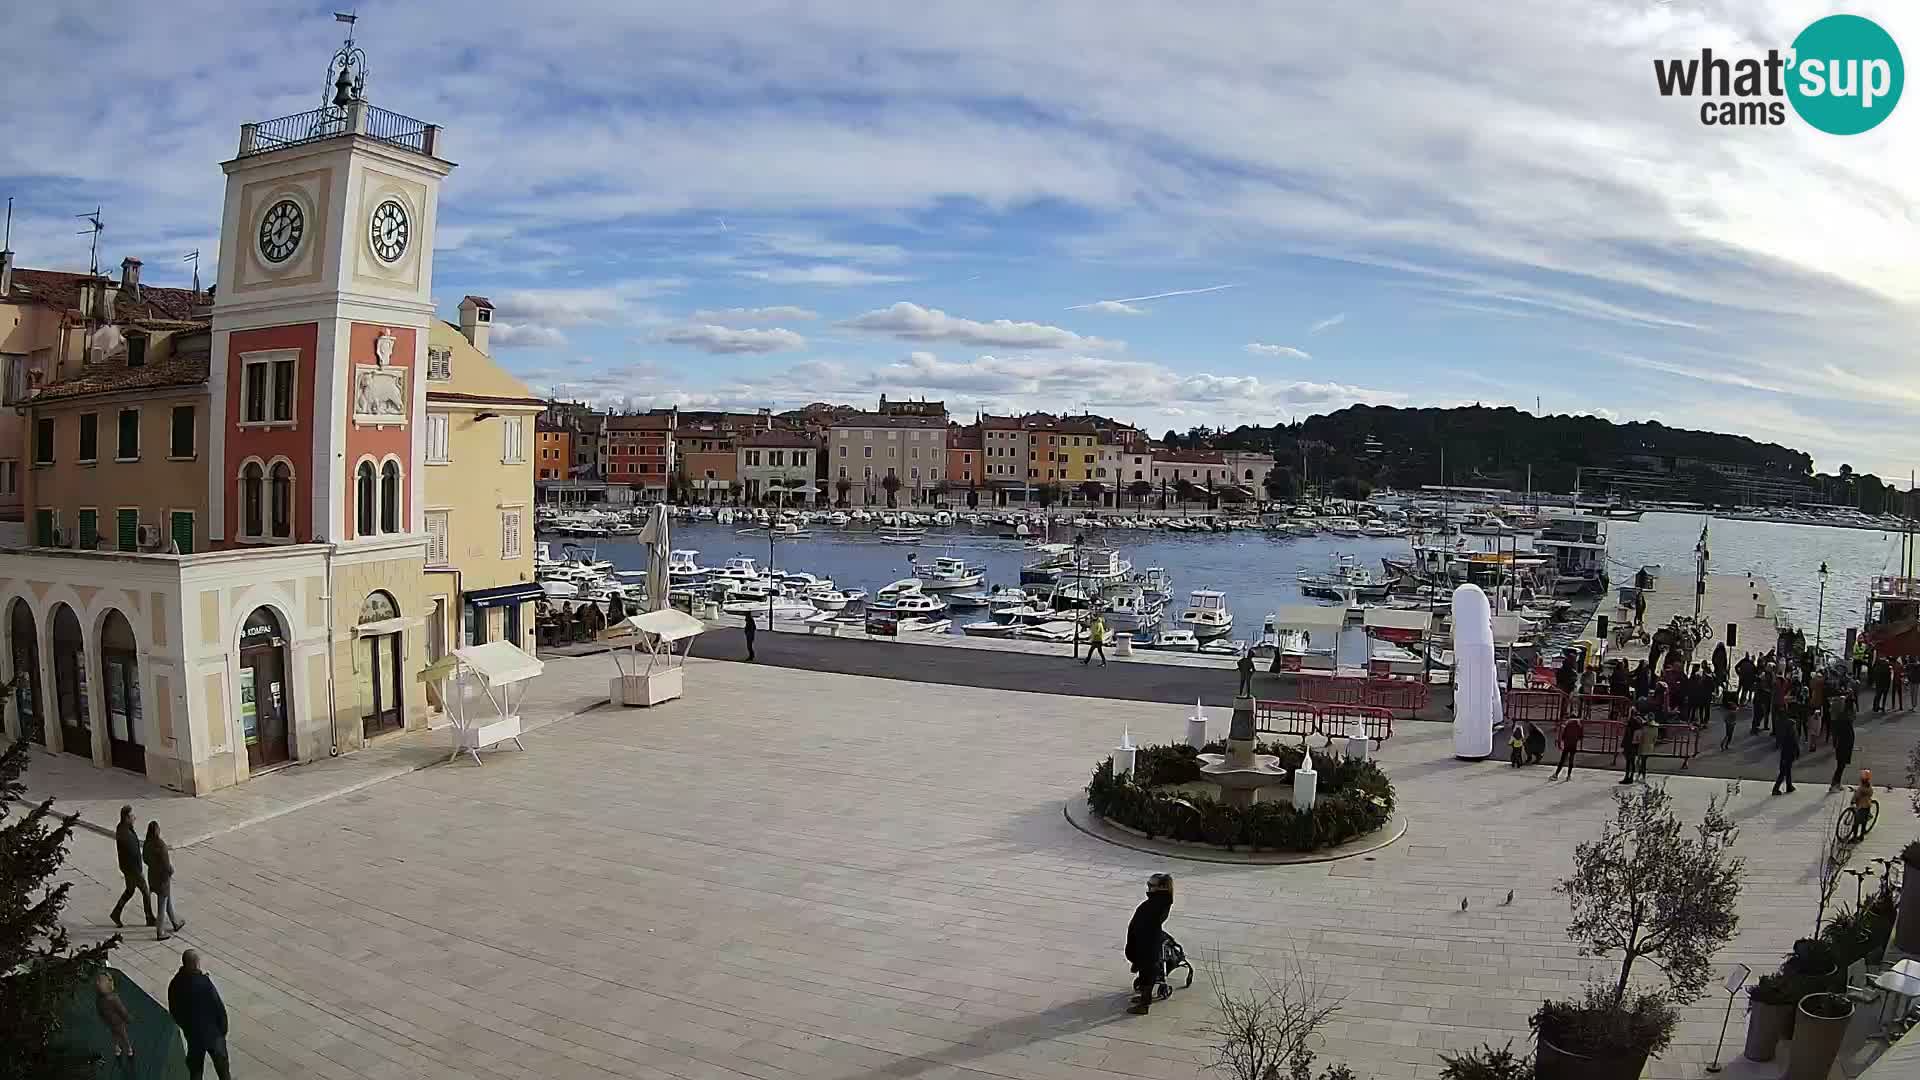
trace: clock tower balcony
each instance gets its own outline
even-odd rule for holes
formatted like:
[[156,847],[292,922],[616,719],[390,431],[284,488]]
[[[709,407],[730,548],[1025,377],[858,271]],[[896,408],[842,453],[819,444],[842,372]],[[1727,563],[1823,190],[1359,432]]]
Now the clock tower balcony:
[[441,127],[355,99],[344,106],[328,106],[267,121],[242,125],[237,158],[244,158],[331,139],[358,136],[431,158],[436,157]]

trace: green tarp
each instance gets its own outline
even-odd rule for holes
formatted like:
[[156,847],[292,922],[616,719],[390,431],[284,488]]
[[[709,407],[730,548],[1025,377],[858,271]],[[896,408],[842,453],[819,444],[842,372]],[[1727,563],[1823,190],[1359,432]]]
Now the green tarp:
[[[184,1041],[167,1010],[119,970],[112,971],[120,996],[131,1016],[129,1032],[134,1051],[132,1058],[115,1058],[111,1038],[96,1009],[96,993],[90,980],[71,994],[64,1010],[59,1045],[78,1051],[97,1055],[96,1080],[187,1080]],[[209,1062],[207,1076],[212,1072]]]

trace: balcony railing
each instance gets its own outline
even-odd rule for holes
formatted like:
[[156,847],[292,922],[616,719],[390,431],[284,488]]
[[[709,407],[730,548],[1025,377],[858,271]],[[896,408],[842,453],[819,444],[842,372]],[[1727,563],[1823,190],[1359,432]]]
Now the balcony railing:
[[344,108],[326,107],[243,126],[239,156],[243,157],[305,144],[348,134],[357,134],[430,156],[435,154],[438,126],[361,102],[357,102]]

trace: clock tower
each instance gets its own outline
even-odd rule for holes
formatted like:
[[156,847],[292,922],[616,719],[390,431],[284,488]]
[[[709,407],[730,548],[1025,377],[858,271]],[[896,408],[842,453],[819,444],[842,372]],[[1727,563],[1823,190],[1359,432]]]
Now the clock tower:
[[366,57],[350,36],[329,65],[327,94],[318,109],[241,127],[237,155],[227,163],[217,291],[211,325],[208,535],[215,546],[236,549],[316,543],[331,545],[328,591],[335,629],[334,681],[346,688],[334,725],[343,745],[388,725],[374,721],[391,713],[396,726],[410,726],[407,685],[421,665],[426,356],[431,319],[432,251],[440,185],[453,166],[439,156],[439,128],[375,106],[366,98]]

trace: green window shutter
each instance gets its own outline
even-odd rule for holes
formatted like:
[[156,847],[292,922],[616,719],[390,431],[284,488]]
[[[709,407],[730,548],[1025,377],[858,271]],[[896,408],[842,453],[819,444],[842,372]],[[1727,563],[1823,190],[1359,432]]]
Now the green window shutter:
[[97,511],[89,509],[83,509],[78,512],[78,546],[83,549],[92,549],[96,546],[98,537],[97,530]]
[[193,515],[189,512],[176,511],[171,516],[170,526],[171,538],[181,554],[193,554],[194,531],[193,526]]
[[137,551],[138,525],[138,511],[134,509],[123,509],[118,511],[117,524],[118,542],[119,550],[128,552]]
[[54,538],[54,512],[49,509],[37,509],[35,513],[35,541],[37,546],[52,546]]

